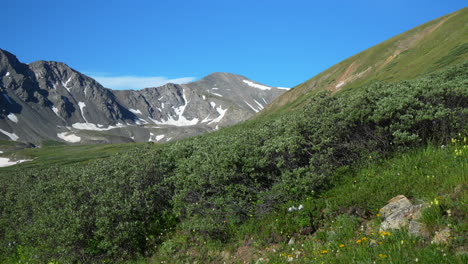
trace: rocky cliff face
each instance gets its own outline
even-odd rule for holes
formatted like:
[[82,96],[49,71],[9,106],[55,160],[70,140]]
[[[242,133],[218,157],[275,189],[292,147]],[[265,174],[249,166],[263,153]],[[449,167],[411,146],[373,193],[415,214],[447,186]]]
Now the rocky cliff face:
[[101,143],[157,141],[165,142],[210,131],[248,119],[285,91],[285,90],[267,86],[254,82],[242,76],[226,73],[214,73],[198,81],[186,84],[167,84],[163,86],[138,90],[112,90],[105,88],[93,79],[82,74],[59,62],[39,61],[28,64],[21,64],[13,54],[0,49],[0,139],[34,143],[38,144],[46,139],[59,140],[74,143]]

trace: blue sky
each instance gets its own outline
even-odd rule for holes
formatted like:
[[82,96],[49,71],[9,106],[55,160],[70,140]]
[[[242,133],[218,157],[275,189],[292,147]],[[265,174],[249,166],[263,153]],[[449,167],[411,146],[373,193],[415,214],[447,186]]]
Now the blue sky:
[[83,0],[79,1],[57,0],[0,0],[2,27],[0,34],[0,47],[13,53],[23,62],[27,63],[38,60],[51,60],[64,62],[73,68],[88,75],[95,77],[107,87],[116,89],[129,88],[135,89],[160,85],[166,82],[185,82],[201,78],[213,72],[231,72],[271,86],[293,87],[352,55],[423,23],[465,7],[467,0],[432,0],[354,1],[244,0],[231,1],[223,0],[155,0],[151,1],[135,0]]

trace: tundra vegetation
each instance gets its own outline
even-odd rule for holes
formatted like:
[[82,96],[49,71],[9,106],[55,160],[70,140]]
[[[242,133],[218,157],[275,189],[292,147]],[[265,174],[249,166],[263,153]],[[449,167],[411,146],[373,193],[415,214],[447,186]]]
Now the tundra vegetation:
[[[311,263],[314,259],[329,263],[406,262],[466,263],[467,254],[455,254],[467,244],[466,221],[468,155],[466,137],[468,130],[468,63],[462,63],[417,79],[390,83],[375,82],[359,88],[332,94],[325,92],[316,93],[305,106],[294,110],[261,117],[215,132],[163,145],[141,144],[115,154],[62,165],[54,162],[32,166],[25,163],[11,169],[0,169],[0,261],[7,263],[61,263],[142,262],[157,263],[191,262],[208,263],[254,261]],[[451,225],[453,239],[446,245],[433,245],[422,239],[397,231],[383,234],[378,232],[378,210],[389,199],[398,194],[427,201],[438,200],[437,204],[425,211],[423,218],[430,232],[435,233],[440,226]],[[348,213],[343,209],[355,206],[363,212],[358,216]],[[360,228],[364,221],[371,231]],[[456,187],[462,190],[450,197]],[[449,216],[447,209],[458,214]],[[239,253],[243,247],[249,254]],[[376,246],[368,246],[372,239]],[[299,234],[308,229],[310,234]]]

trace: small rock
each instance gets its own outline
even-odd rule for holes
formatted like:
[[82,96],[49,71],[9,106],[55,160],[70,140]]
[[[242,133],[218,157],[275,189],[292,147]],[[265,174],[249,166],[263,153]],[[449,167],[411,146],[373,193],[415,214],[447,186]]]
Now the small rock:
[[426,238],[428,238],[430,237],[430,233],[429,232],[424,224],[418,221],[414,220],[413,220],[409,222],[408,232],[409,234],[414,236],[418,236]]
[[433,244],[443,244],[447,245],[449,243],[450,233],[450,229],[447,227],[442,230],[436,233],[432,241],[430,242]]
[[409,221],[407,217],[407,213],[411,210],[412,205],[410,201],[403,195],[399,195],[387,201],[387,205],[385,205],[380,211],[385,219],[380,226],[380,231],[386,231],[390,229],[399,229],[403,227],[408,226]]
[[412,205],[408,198],[403,195],[399,195],[389,200],[385,206],[381,209],[380,209],[382,217],[386,218],[393,214],[401,212],[403,210],[408,208]]
[[408,198],[403,195],[399,195],[388,201],[388,202],[380,211],[384,219],[380,227],[380,231],[386,231],[390,229],[400,229],[409,226],[409,233],[413,235],[422,236],[429,236],[423,224],[417,221],[421,217],[423,208],[424,207],[422,204],[418,205],[412,205]]
[[294,245],[295,241],[294,237],[291,237],[291,238],[288,243],[288,245]]

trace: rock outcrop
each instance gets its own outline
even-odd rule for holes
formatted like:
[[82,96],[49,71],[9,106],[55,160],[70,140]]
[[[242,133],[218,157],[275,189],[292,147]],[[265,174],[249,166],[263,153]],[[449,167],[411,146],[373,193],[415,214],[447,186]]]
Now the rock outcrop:
[[171,84],[139,90],[113,90],[105,88],[93,79],[69,67],[64,63],[49,61],[38,61],[28,64],[21,63],[13,54],[0,49],[0,139],[39,144],[44,140],[50,139],[74,143],[105,143],[128,142],[165,142],[211,131],[246,120],[263,108],[286,90],[257,83],[242,76],[226,73],[214,73],[198,81],[186,84]]

